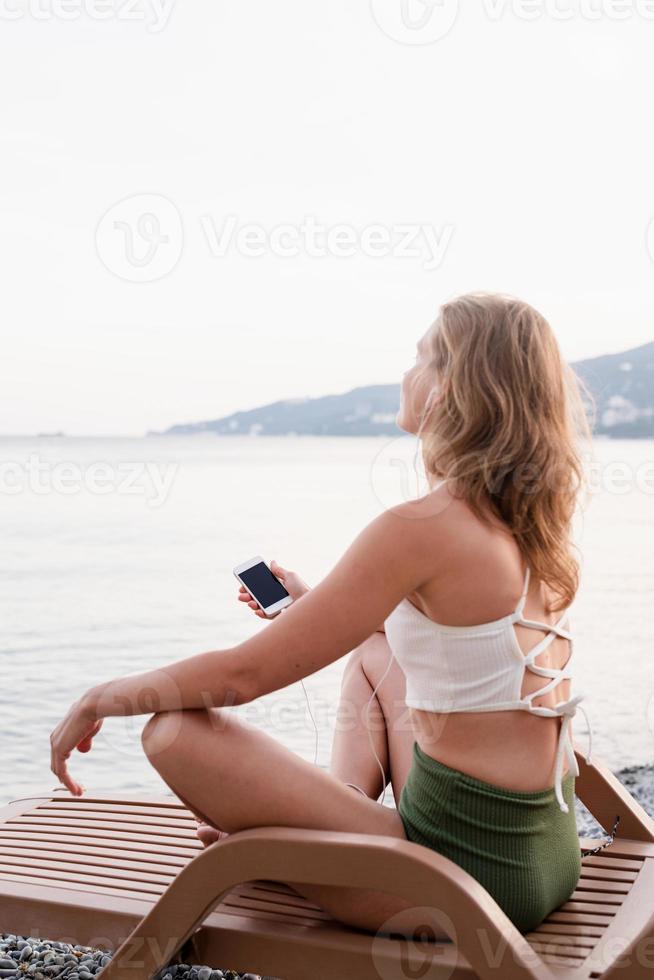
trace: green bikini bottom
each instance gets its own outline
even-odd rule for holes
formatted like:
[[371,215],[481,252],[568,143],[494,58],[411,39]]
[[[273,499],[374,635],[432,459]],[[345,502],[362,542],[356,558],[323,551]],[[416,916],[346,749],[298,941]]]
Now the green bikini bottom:
[[536,928],[554,909],[570,898],[577,885],[581,870],[581,858],[574,806],[574,774],[568,770],[562,781],[562,791],[570,812],[561,812],[553,787],[541,791],[527,792],[508,790],[453,769],[430,757],[415,742],[412,766],[400,798],[398,809],[408,839],[439,852],[463,868],[482,884],[519,930],[524,933]]

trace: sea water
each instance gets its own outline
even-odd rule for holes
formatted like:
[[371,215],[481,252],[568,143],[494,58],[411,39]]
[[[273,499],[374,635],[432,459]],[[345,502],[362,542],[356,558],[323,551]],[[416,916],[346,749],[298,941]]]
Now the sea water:
[[[91,686],[116,676],[153,668],[202,651],[228,648],[267,627],[238,598],[232,567],[256,554],[276,559],[314,585],[330,571],[359,532],[383,509],[424,489],[413,438],[220,437],[209,435],[131,439],[0,439],[1,482],[0,493],[0,741],[4,776],[0,793],[2,801],[56,786],[49,759],[49,735],[73,701]],[[583,579],[571,615],[576,639],[573,690],[585,692],[595,752],[613,768],[653,761],[654,745],[654,441],[597,441],[589,504],[575,530],[583,555]],[[327,766],[343,663],[341,659],[304,681],[318,730],[318,742],[299,683],[235,710],[307,759]],[[157,793],[165,787],[144,758],[139,737],[146,716],[106,721],[90,755],[72,757],[71,770],[90,790]],[[587,744],[585,721],[577,714],[574,739],[583,747]]]

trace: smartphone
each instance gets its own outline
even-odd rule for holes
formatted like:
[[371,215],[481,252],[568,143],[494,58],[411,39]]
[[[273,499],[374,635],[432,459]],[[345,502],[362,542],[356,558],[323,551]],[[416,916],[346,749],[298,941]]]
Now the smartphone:
[[236,566],[233,570],[235,576],[245,587],[263,611],[266,616],[273,615],[292,603],[292,598],[280,581],[272,572],[261,556],[256,556],[248,561]]

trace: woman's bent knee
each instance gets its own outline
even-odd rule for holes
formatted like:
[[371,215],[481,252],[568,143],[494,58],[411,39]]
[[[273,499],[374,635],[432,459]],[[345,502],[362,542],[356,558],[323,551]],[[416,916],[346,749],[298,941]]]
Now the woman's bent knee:
[[185,751],[196,752],[198,742],[204,735],[217,734],[224,736],[236,730],[237,726],[234,719],[230,718],[229,713],[218,709],[191,709],[175,711],[165,711],[153,714],[145,725],[141,737],[144,750],[149,759],[154,762],[155,757],[161,759],[173,753],[177,755]]
[[143,747],[146,754],[151,761],[156,757],[160,758],[172,751],[183,749],[192,730],[196,732],[198,724],[203,721],[202,716],[207,714],[203,711],[164,711],[153,714],[144,726],[141,738]]

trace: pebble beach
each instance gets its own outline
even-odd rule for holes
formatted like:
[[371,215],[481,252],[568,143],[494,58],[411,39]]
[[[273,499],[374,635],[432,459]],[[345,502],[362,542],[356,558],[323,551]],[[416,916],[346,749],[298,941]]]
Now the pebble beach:
[[[26,977],[32,980],[91,980],[111,961],[112,953],[88,947],[10,934],[0,934],[0,977],[9,980],[21,980]],[[156,980],[262,980],[259,975],[180,963],[169,964],[157,974]]]

